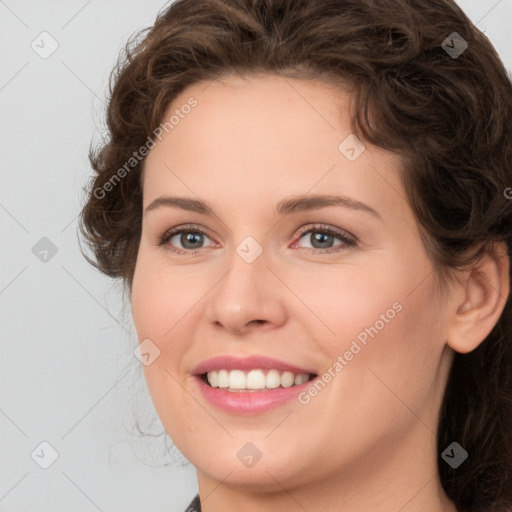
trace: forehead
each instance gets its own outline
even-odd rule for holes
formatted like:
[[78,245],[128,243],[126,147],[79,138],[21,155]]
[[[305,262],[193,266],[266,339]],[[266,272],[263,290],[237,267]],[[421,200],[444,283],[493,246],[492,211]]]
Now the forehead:
[[[173,117],[172,129],[166,131],[146,158],[144,182],[144,206],[148,204],[162,191],[172,190],[188,196],[195,194],[209,200],[213,192],[219,202],[224,200],[249,207],[248,199],[258,197],[276,204],[283,195],[314,193],[339,193],[355,196],[362,201],[376,200],[375,195],[380,194],[379,203],[388,201],[391,207],[401,200],[400,195],[386,198],[385,179],[392,180],[388,192],[395,196],[400,185],[396,171],[401,162],[397,156],[366,144],[366,148],[356,160],[350,161],[339,147],[352,135],[350,116],[352,97],[349,92],[320,82],[284,78],[273,75],[259,75],[248,77],[228,76],[216,81],[196,83],[183,91],[172,103],[164,116],[163,122]],[[394,174],[383,179],[379,174]]]

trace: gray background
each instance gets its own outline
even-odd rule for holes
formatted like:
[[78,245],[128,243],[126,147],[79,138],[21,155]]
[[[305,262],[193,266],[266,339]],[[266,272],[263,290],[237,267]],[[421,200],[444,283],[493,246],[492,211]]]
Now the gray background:
[[[151,24],[159,10],[167,4],[161,1],[82,0],[41,2],[8,0],[0,3],[0,75],[1,163],[0,216],[1,238],[0,311],[1,332],[0,359],[0,512],[42,511],[111,512],[182,512],[198,489],[194,470],[174,449],[167,455],[165,436],[141,439],[134,427],[133,415],[142,418],[145,429],[155,434],[164,432],[145,387],[141,363],[131,354],[137,343],[128,303],[123,309],[120,286],[99,274],[82,258],[77,245],[77,218],[83,199],[82,188],[89,174],[87,152],[90,140],[98,141],[103,125],[103,112],[108,75],[128,35]],[[512,71],[512,0],[462,0],[460,5],[496,47],[508,69]],[[46,30],[58,44],[57,50],[44,60],[31,46],[34,39],[39,52],[51,50],[51,39],[39,35]],[[39,443],[48,442],[59,455],[46,470],[39,465],[51,463],[51,449]]]

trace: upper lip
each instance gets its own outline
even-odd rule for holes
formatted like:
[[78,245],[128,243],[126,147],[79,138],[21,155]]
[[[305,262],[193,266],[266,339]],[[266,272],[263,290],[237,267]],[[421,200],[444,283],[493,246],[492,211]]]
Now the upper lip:
[[277,359],[255,355],[247,357],[236,357],[229,355],[225,355],[208,359],[200,363],[193,371],[194,374],[199,375],[215,370],[225,369],[230,370],[238,369],[242,370],[263,369],[274,369],[292,372],[296,374],[316,373],[310,369],[305,369],[282,361]]

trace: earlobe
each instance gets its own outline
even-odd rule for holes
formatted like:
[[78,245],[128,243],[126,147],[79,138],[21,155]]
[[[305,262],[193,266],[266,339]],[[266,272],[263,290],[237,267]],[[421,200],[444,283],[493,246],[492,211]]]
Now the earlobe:
[[455,309],[447,338],[448,345],[454,350],[460,353],[468,353],[475,349],[490,333],[500,318],[508,298],[510,289],[509,266],[509,258],[506,244],[501,243],[493,247],[489,246],[480,259],[468,273],[465,281],[459,285],[463,300],[455,304]]

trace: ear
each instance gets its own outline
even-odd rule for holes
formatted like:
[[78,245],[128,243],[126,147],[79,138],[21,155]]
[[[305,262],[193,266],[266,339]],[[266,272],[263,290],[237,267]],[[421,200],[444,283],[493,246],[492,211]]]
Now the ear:
[[480,259],[473,268],[465,272],[465,276],[458,286],[457,299],[454,304],[454,311],[447,335],[447,344],[455,351],[461,353],[468,353],[475,349],[489,334],[499,320],[508,298],[510,289],[509,266],[509,259],[506,243],[500,243],[493,246],[488,246]]

